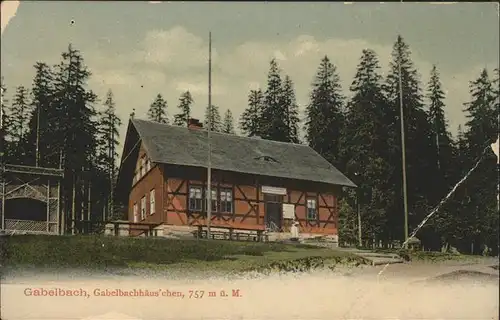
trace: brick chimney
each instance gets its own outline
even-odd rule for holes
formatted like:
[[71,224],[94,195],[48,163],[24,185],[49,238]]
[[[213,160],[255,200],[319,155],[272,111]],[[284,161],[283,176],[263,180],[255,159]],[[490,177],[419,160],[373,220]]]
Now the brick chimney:
[[203,128],[203,126],[201,122],[197,119],[193,118],[190,118],[188,121],[188,128],[193,129],[199,129]]

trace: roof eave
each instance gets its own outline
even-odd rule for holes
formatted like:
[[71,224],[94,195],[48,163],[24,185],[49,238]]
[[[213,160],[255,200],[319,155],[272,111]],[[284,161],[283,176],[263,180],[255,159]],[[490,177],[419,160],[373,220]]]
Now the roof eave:
[[[346,178],[347,182],[342,183],[329,181],[312,179],[313,180],[306,180],[302,178],[287,177],[281,176],[268,176],[270,177],[274,177],[278,178],[296,180],[307,181],[316,183],[320,183],[337,186],[346,187],[357,188],[357,185],[353,183],[353,182]],[[157,164],[188,167],[195,168],[202,168],[206,169],[206,166],[200,166],[188,165],[180,163],[173,163],[162,161],[159,159],[153,159],[152,157],[151,161]],[[212,170],[218,170],[237,173],[240,174],[248,174],[255,175],[256,173],[249,172],[224,169],[222,168],[212,167]]]
[[351,182],[350,184],[346,183],[347,184],[342,184],[342,186],[347,187],[353,188],[357,188],[359,187],[355,184]]

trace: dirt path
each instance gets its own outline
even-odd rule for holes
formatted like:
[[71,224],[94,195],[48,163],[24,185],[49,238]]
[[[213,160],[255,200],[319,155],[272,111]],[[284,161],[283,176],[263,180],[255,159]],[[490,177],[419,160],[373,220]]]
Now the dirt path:
[[[491,267],[499,264],[498,258],[481,258],[474,261],[447,261],[435,262],[415,261],[403,263],[390,264],[384,271],[380,277],[382,279],[398,279],[410,281],[421,280],[457,271],[465,271],[478,272],[495,275],[499,276],[499,271]],[[357,276],[365,278],[376,278],[378,274],[385,267],[383,264],[378,266],[370,267],[362,267],[349,270],[349,274],[353,276]]]

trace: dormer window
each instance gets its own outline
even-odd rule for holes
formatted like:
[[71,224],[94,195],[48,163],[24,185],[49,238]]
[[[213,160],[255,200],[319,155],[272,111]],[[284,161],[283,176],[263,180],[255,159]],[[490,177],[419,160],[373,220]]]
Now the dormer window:
[[254,159],[262,161],[269,162],[279,163],[279,161],[272,157],[270,156],[265,155],[257,157]]

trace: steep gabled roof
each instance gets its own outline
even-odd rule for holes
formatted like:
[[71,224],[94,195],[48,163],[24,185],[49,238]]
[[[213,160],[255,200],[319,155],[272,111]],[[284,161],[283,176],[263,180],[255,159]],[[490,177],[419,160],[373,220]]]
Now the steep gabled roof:
[[[287,143],[220,133],[211,132],[211,165],[213,169],[259,175],[318,182],[344,186],[355,187],[355,184],[315,151],[307,145]],[[136,119],[132,119],[131,123],[136,130],[152,162],[167,164],[207,168],[208,160],[207,130],[203,130],[162,124],[155,122]]]

